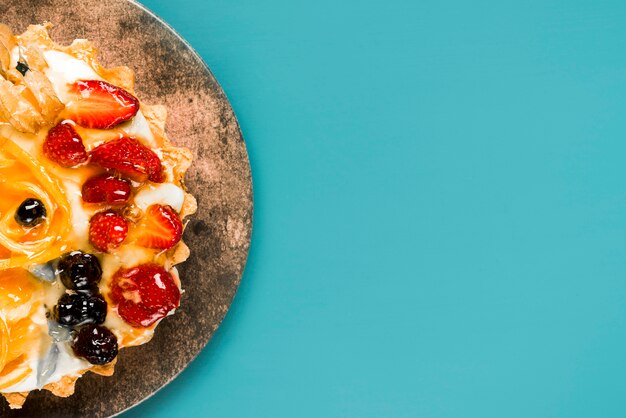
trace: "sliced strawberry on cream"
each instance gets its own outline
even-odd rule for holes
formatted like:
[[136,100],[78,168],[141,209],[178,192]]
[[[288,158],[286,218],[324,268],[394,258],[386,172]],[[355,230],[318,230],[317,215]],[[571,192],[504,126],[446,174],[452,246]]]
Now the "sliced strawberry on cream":
[[67,105],[65,113],[67,117],[86,128],[109,129],[129,120],[136,115],[139,110],[139,102],[137,98],[125,90],[104,81],[96,80],[78,80],[72,84],[69,90],[71,100]]
[[131,191],[130,182],[121,178],[107,174],[102,174],[90,178],[82,185],[82,197],[84,202],[91,203],[105,203],[113,205],[117,205],[127,203],[129,199]]
[[170,249],[182,239],[183,227],[181,220],[175,210],[169,206],[156,204],[147,208],[143,218],[136,228],[135,232],[137,244],[143,247],[164,250]]
[[100,145],[91,151],[91,162],[105,169],[111,169],[138,182],[144,182],[148,180],[159,183],[164,181],[163,169],[161,161],[156,153],[134,138],[124,137],[119,139],[113,140]]
[[[78,59],[67,53],[55,50],[46,50],[42,52],[48,66],[45,70],[45,74],[51,81],[55,92],[59,98],[64,104],[68,104],[73,98],[71,87],[74,83],[80,80],[103,80],[88,63],[82,60]],[[115,128],[123,131],[126,135],[143,138],[149,146],[153,147],[157,145],[155,139],[147,122],[140,109],[133,118]],[[13,55],[18,56],[17,48],[14,49]]]

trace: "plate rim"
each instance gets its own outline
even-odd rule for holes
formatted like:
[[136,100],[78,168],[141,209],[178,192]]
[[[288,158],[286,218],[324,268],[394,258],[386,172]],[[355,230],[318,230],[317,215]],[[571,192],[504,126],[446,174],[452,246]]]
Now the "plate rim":
[[219,321],[214,332],[207,340],[189,362],[176,373],[167,379],[165,383],[139,401],[128,407],[108,416],[110,418],[118,417],[155,396],[176,379],[195,362],[200,354],[204,351],[211,341],[218,329],[220,329],[224,320],[230,311],[238,292],[245,274],[251,246],[254,229],[254,185],[252,167],[250,160],[250,156],[240,124],[231,102],[222,86],[200,54],[195,49],[180,33],[156,13],[137,0],[122,0],[133,5],[149,15],[173,34],[202,65],[204,69],[210,76],[232,110],[232,116],[245,151],[247,165],[250,178],[250,193],[249,197],[250,207],[250,221],[248,229],[249,238],[245,256],[243,260],[241,273],[226,311]]

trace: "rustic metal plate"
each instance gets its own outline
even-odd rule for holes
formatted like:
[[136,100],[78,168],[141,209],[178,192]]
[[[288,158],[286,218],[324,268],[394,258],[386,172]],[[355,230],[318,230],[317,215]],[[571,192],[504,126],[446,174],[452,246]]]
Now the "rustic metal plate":
[[102,377],[90,373],[78,380],[75,396],[59,399],[46,391],[32,392],[22,410],[10,411],[5,402],[0,402],[0,415],[4,417],[102,417],[115,415],[144,400],[169,382],[191,362],[208,342],[225,315],[237,290],[248,253],[252,222],[252,189],[250,169],[246,148],[233,111],[221,88],[208,68],[188,44],[167,25],[142,6],[126,0],[71,1],[51,0],[22,0],[0,3],[0,20],[19,34],[30,24],[48,21],[54,24],[51,35],[57,42],[68,43],[77,38],[89,38],[99,47],[101,60],[105,66],[127,65],[136,71],[136,90],[141,100],[150,104],[164,104],[169,110],[167,133],[175,144],[189,147],[193,151],[195,160],[186,177],[188,188],[198,198],[199,208],[187,227],[184,239],[191,249],[190,259],[179,267],[185,292],[176,315],[167,318],[158,326],[154,339],[144,346],[122,350],[113,377]]

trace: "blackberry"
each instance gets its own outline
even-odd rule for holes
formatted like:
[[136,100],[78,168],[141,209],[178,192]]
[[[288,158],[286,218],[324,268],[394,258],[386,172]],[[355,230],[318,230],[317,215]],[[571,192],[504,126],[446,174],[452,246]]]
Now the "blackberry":
[[54,309],[54,316],[59,324],[69,326],[75,326],[89,323],[102,324],[106,318],[107,310],[107,303],[101,295],[90,295],[81,293],[75,294],[64,294],[59,300]]
[[103,365],[109,363],[114,360],[118,353],[117,337],[107,328],[101,325],[89,324],[79,329],[74,338],[72,344],[72,349],[77,356],[82,357],[94,365]]
[[99,260],[94,255],[77,251],[73,251],[62,256],[59,261],[57,267],[57,272],[66,288],[81,292],[97,293],[98,285],[101,279],[102,271]]

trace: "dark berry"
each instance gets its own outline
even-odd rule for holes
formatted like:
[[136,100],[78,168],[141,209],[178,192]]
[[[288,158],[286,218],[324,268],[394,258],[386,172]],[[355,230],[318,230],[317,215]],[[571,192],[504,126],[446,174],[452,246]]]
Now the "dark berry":
[[94,324],[89,324],[79,329],[73,340],[72,349],[77,356],[84,358],[92,364],[97,365],[103,365],[109,363],[114,360],[118,353],[117,337],[107,328],[103,326]]
[[15,221],[19,224],[23,226],[33,227],[39,224],[43,221],[47,214],[46,208],[40,200],[32,198],[28,198],[21,203],[15,214]]
[[29,68],[27,64],[18,61],[17,65],[16,66],[17,71],[18,71],[24,76],[25,76],[27,71],[29,71]]
[[82,251],[73,251],[62,256],[59,261],[57,267],[57,272],[60,276],[62,282],[66,288],[77,291],[86,291],[93,292],[97,291],[98,284],[101,278],[102,272],[99,260],[94,255],[81,252]]
[[101,295],[89,295],[81,293],[75,294],[64,294],[59,300],[54,309],[55,320],[62,325],[73,326],[81,325],[89,323],[102,324],[106,318],[107,310],[107,303]]

